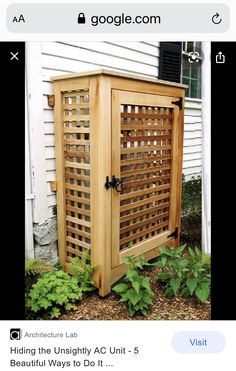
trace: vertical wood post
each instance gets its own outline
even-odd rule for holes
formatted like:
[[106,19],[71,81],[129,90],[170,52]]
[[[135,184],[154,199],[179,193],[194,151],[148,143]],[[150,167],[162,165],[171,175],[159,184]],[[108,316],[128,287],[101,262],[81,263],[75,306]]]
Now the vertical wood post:
[[56,160],[57,158],[56,165],[57,191],[57,210],[58,232],[58,250],[60,262],[63,268],[65,268],[65,251],[66,247],[65,234],[65,225],[66,221],[65,216],[65,188],[64,165],[64,127],[62,119],[62,95],[60,89],[60,81],[54,82],[55,106],[54,114],[55,118],[55,138]]
[[111,194],[111,190],[106,190],[105,185],[106,176],[111,177],[111,92],[110,77],[98,76],[90,78],[90,99],[91,144],[90,148],[91,162],[91,247],[92,253],[91,257],[93,266],[95,265],[94,281],[99,290],[100,295],[104,296],[110,292],[111,284]]

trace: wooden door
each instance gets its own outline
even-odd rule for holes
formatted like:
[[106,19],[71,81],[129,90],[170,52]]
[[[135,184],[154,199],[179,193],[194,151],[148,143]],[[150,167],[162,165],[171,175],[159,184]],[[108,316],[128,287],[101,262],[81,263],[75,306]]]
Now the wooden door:
[[178,140],[179,107],[175,103],[179,98],[113,90],[112,95],[112,174],[122,181],[120,193],[113,189],[112,194],[112,268],[122,264],[124,256],[131,254],[137,256],[166,243],[174,238],[173,233],[178,225],[178,217],[177,208],[180,208],[180,197],[179,190],[181,178],[179,174],[179,163],[178,158],[182,152],[182,148],[178,148],[181,141]]

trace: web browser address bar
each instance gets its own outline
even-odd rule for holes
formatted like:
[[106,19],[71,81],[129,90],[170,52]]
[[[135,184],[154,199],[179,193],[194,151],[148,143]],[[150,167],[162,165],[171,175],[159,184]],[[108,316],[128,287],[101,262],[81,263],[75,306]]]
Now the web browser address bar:
[[7,26],[9,31],[20,33],[110,33],[114,32],[125,33],[210,33],[219,33],[226,32],[229,27],[230,21],[229,8],[223,4],[136,4],[100,4],[41,4],[13,4],[8,7],[7,14]]

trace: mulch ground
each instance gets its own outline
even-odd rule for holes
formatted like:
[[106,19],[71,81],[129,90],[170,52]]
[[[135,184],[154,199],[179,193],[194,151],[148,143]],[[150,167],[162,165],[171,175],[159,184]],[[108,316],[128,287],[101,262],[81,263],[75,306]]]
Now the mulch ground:
[[75,311],[68,312],[60,316],[59,320],[210,320],[211,312],[210,300],[203,304],[199,303],[197,299],[193,297],[185,299],[180,296],[177,296],[170,299],[166,298],[162,289],[159,284],[157,284],[156,279],[158,275],[158,268],[153,268],[143,273],[150,278],[152,287],[154,294],[153,304],[150,308],[147,317],[137,315],[133,317],[130,317],[126,308],[125,304],[118,302],[118,297],[114,292],[104,298],[100,298],[97,291],[88,294],[83,298],[82,302],[78,304]]

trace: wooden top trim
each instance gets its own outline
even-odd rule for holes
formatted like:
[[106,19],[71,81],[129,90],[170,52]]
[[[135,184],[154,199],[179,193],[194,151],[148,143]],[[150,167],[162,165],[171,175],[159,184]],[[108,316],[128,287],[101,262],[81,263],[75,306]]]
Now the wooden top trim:
[[166,81],[165,80],[161,80],[157,78],[146,77],[141,75],[130,74],[118,72],[113,70],[100,69],[98,70],[89,71],[85,72],[68,74],[59,76],[51,77],[52,80],[55,81],[61,80],[72,79],[88,76],[100,75],[116,77],[121,77],[123,78],[149,82],[165,85],[170,86],[172,86],[185,89],[189,87],[188,86],[184,84]]

